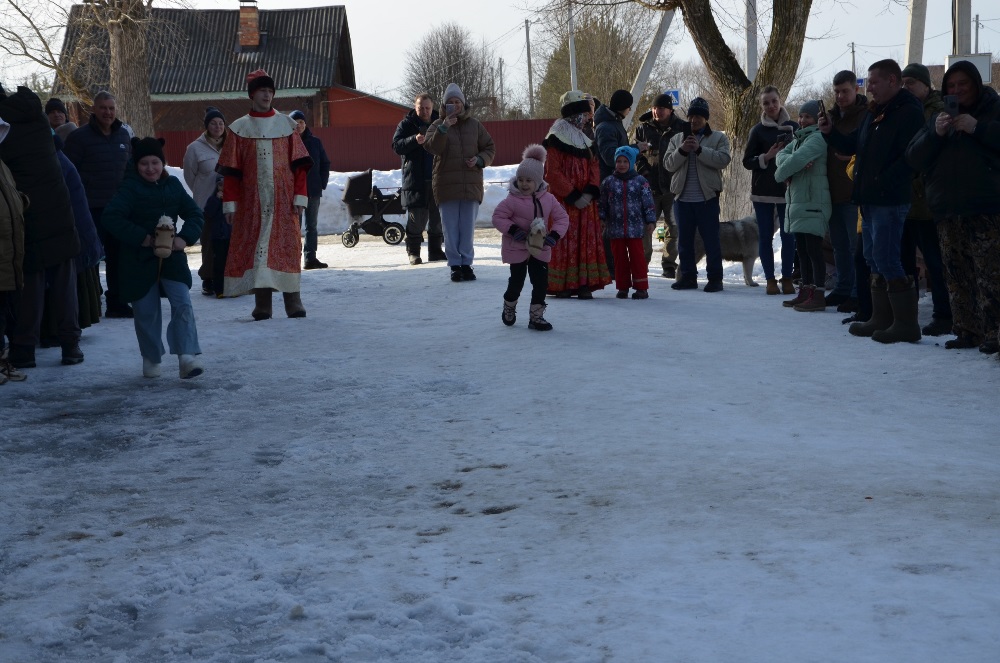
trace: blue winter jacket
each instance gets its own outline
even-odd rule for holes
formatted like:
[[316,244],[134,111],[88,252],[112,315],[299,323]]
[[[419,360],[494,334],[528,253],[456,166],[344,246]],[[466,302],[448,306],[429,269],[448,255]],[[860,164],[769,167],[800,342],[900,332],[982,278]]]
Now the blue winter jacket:
[[321,140],[307,128],[300,136],[313,162],[313,167],[307,171],[307,194],[309,198],[321,197],[326,188],[330,175],[330,162]]
[[631,168],[624,174],[615,173],[605,178],[600,187],[601,192],[598,207],[601,220],[606,224],[608,239],[634,238],[643,238],[645,224],[655,224],[657,219],[652,190],[647,180]]
[[57,149],[57,155],[69,194],[77,231],[80,241],[81,251],[76,257],[76,267],[78,273],[98,265],[104,253],[103,246],[99,238],[96,227],[89,208],[85,191],[80,177],[75,167],[62,151],[62,140],[54,136]]

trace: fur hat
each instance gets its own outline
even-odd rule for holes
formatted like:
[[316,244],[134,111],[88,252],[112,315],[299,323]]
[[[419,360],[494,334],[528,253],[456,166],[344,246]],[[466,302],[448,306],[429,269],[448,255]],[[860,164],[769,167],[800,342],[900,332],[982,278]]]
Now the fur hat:
[[442,105],[444,105],[449,99],[454,98],[460,99],[463,105],[467,104],[465,96],[458,84],[454,83],[449,83],[445,90],[442,100]]
[[538,144],[531,144],[524,149],[522,156],[523,159],[517,168],[515,177],[522,177],[530,179],[540,185],[544,178],[544,163],[546,156],[546,151],[544,147]]
[[210,106],[206,108],[204,119],[204,126],[207,130],[209,124],[212,120],[217,118],[221,119],[225,125],[225,118],[222,112],[217,108],[213,106]]
[[628,159],[630,170],[634,169],[636,160],[639,153],[637,149],[630,146],[621,146],[615,150],[614,156],[616,161],[620,156],[624,156]]
[[633,106],[633,96],[629,91],[623,90],[616,90],[612,95],[608,104],[609,110],[616,112],[622,112]]
[[68,116],[67,108],[59,98],[51,97],[46,103],[44,109],[46,115],[54,111],[58,111]]
[[135,138],[131,138],[132,152],[132,159],[137,164],[143,157],[150,156],[156,156],[161,162],[166,163],[163,151],[163,147],[165,143],[163,138],[146,137],[141,139]]
[[246,81],[248,88],[248,96],[252,97],[255,92],[261,88],[268,88],[272,90],[276,89],[273,79],[262,69],[258,69],[246,75]]
[[910,63],[901,72],[902,77],[908,77],[916,79],[925,85],[930,89],[932,87],[929,70],[925,65],[918,63]]
[[688,108],[687,113],[688,117],[694,115],[698,115],[708,120],[710,119],[709,104],[703,97],[696,97],[691,102]]
[[656,107],[672,109],[674,101],[673,96],[667,93],[662,93],[656,97],[652,105],[654,107]]
[[565,118],[584,113],[590,112],[591,106],[591,96],[579,90],[571,90],[560,96],[561,117]]
[[820,110],[819,101],[815,100],[811,100],[802,104],[799,109],[799,113],[810,115],[813,119],[818,119]]

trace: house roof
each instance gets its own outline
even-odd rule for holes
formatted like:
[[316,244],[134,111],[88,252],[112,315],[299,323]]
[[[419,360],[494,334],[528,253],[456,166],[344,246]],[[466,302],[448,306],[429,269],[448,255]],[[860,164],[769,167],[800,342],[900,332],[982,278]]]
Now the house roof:
[[[207,10],[152,8],[149,35],[150,93],[154,95],[205,93],[246,92],[245,74],[258,68],[266,69],[279,88],[325,88],[338,83],[352,88],[356,82],[345,6],[323,7],[259,11],[260,46],[255,49],[240,49],[238,33],[240,20],[240,10]],[[108,64],[109,40],[106,32],[83,24],[80,18],[86,7],[73,5],[60,59],[65,61],[82,42],[88,49],[88,71],[76,73],[92,92],[107,88],[110,77]]]

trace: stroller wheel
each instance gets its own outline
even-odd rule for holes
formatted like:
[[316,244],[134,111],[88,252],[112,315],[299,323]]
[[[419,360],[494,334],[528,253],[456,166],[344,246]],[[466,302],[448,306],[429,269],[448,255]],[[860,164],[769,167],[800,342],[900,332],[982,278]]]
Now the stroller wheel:
[[405,232],[403,226],[398,223],[389,223],[383,231],[383,238],[386,243],[392,245],[398,245],[403,240]]
[[345,247],[349,248],[353,248],[357,244],[359,239],[358,235],[354,234],[352,231],[348,230],[343,233],[342,238],[342,242]]

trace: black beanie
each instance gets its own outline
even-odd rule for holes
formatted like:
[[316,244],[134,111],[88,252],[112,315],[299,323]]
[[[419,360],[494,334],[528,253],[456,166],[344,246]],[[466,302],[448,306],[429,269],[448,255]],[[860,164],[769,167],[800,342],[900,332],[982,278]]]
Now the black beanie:
[[59,111],[68,116],[68,113],[66,107],[62,101],[58,98],[53,97],[46,102],[44,110],[46,115],[47,115],[53,111]]
[[709,104],[703,97],[696,97],[691,102],[688,108],[687,113],[688,117],[695,115],[703,116],[708,121],[710,118]]
[[206,129],[211,121],[216,118],[222,119],[223,123],[225,123],[225,118],[222,112],[217,108],[213,106],[208,106],[206,110],[204,118],[204,126]]
[[633,105],[633,97],[630,92],[623,90],[616,90],[611,97],[608,106],[611,111],[620,112],[624,111]]
[[673,96],[666,93],[664,93],[657,96],[654,101],[652,105],[654,107],[673,109]]
[[164,155],[163,148],[165,142],[163,138],[146,137],[141,139],[137,138],[132,138],[131,142],[132,148],[132,156],[133,162],[137,164],[143,157],[150,156],[155,156],[161,160],[165,166],[166,162]]

